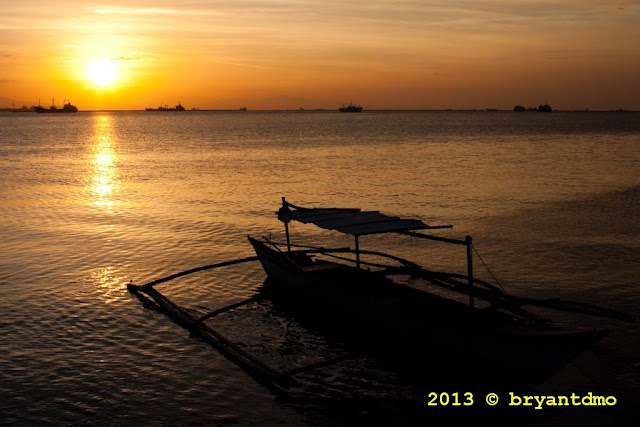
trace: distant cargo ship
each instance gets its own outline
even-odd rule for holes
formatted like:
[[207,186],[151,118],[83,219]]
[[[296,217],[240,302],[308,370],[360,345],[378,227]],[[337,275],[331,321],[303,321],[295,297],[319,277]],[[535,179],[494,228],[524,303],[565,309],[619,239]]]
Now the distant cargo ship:
[[517,112],[528,111],[548,112],[552,112],[553,111],[551,106],[547,104],[542,105],[541,103],[536,109],[536,107],[532,107],[526,108],[524,106],[520,105],[516,105],[513,110]]
[[21,113],[28,112],[32,113],[35,112],[34,107],[29,107],[26,105],[21,106],[23,107],[17,108],[12,108],[11,111],[15,113]]
[[78,112],[78,108],[71,104],[68,100],[63,106],[63,108],[57,108],[55,105],[55,101],[53,101],[51,106],[48,108],[41,107],[40,105],[32,107],[36,113],[74,113]]
[[185,108],[181,105],[180,101],[176,106],[172,108],[168,107],[168,105],[157,107],[159,108],[145,108],[146,111],[185,111]]
[[357,105],[353,105],[351,102],[348,106],[339,108],[339,111],[342,112],[362,112],[363,108],[364,107]]

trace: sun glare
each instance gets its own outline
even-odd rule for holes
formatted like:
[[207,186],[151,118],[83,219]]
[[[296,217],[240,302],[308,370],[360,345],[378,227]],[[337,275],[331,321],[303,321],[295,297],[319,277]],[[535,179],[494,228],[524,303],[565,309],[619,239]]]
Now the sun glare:
[[104,87],[113,83],[117,80],[118,76],[115,63],[109,60],[94,60],[89,63],[87,73],[88,79],[99,86]]

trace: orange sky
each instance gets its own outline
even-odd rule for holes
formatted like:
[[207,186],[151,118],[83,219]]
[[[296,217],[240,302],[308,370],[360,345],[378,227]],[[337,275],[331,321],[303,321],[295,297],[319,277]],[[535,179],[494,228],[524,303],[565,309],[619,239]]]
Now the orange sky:
[[[516,103],[528,106],[547,102],[557,109],[640,109],[640,4],[630,0],[474,0],[441,2],[426,0],[326,0],[118,1],[23,0],[2,2],[0,9],[0,106],[38,103],[49,105],[53,96],[60,105],[64,97],[82,109],[136,109],[180,102],[187,107],[268,109],[335,108],[351,100],[368,108],[431,109],[512,108]],[[119,76],[113,83],[101,88],[86,76],[89,65],[93,60],[111,60]]]

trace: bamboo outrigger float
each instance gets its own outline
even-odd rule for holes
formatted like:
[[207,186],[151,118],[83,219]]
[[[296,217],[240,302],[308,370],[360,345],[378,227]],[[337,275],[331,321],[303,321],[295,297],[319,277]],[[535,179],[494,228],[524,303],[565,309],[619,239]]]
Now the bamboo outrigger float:
[[[205,322],[219,314],[264,298],[261,294],[197,317],[175,304],[155,289],[155,285],[197,272],[259,260],[270,280],[271,295],[285,305],[323,323],[333,323],[356,336],[374,337],[375,346],[405,350],[401,354],[419,364],[427,357],[442,355],[438,359],[472,358],[480,369],[496,368],[505,375],[516,375],[524,381],[538,381],[550,375],[609,332],[601,329],[568,329],[558,328],[524,310],[522,306],[532,306],[624,320],[633,319],[628,314],[588,304],[552,299],[543,300],[512,296],[499,287],[473,277],[473,241],[469,235],[464,240],[424,234],[425,230],[453,228],[449,225],[431,226],[419,220],[387,216],[376,211],[364,212],[359,209],[305,208],[293,205],[283,198],[278,217],[285,227],[286,243],[277,243],[265,238],[248,238],[255,251],[255,256],[195,268],[138,286],[131,283],[127,287],[134,294],[146,294],[167,314],[211,345],[277,394],[285,394],[296,374],[335,363],[344,357],[282,371],[272,368],[243,348],[230,341]],[[464,246],[467,260],[466,275],[431,271],[401,257],[381,252],[361,250],[359,237],[382,233],[396,233],[417,238]],[[290,221],[299,221],[354,236],[355,249],[303,247],[291,244],[289,226]],[[429,292],[429,285],[467,296],[469,305]],[[395,280],[399,275],[427,283],[427,289],[420,289]],[[395,264],[364,261],[362,255],[392,260]],[[355,259],[345,257],[340,254],[352,254]]]

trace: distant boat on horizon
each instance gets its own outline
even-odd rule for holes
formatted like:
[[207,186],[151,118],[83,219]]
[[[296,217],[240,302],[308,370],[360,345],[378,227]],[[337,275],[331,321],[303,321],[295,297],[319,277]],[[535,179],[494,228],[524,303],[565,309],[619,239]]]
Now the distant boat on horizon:
[[520,112],[528,111],[547,112],[551,112],[553,111],[551,106],[547,104],[542,105],[541,103],[536,109],[536,107],[532,107],[526,108],[524,106],[520,105],[516,105],[513,109],[513,111]]
[[362,112],[363,108],[362,106],[358,105],[354,105],[351,103],[349,103],[349,105],[345,107],[344,105],[340,108],[339,109],[340,112]]
[[173,108],[168,107],[168,105],[161,106],[157,108],[145,108],[145,111],[164,111],[162,112],[171,111],[186,111],[184,107],[182,106],[180,102]]
[[19,108],[15,108],[15,106],[14,105],[10,112],[19,113],[25,113],[29,112],[30,113],[35,112],[35,110],[33,106],[30,107],[25,104],[23,106]]
[[358,113],[362,112],[362,105],[354,105],[351,103],[345,107],[344,105],[337,110],[341,112],[342,113]]
[[241,111],[247,111],[247,107],[245,106],[241,107],[238,109]]
[[63,106],[63,108],[57,108],[55,105],[55,100],[52,100],[52,105],[48,108],[41,107],[40,105],[32,107],[36,113],[74,113],[78,112],[78,108],[70,103],[67,99],[66,102]]

